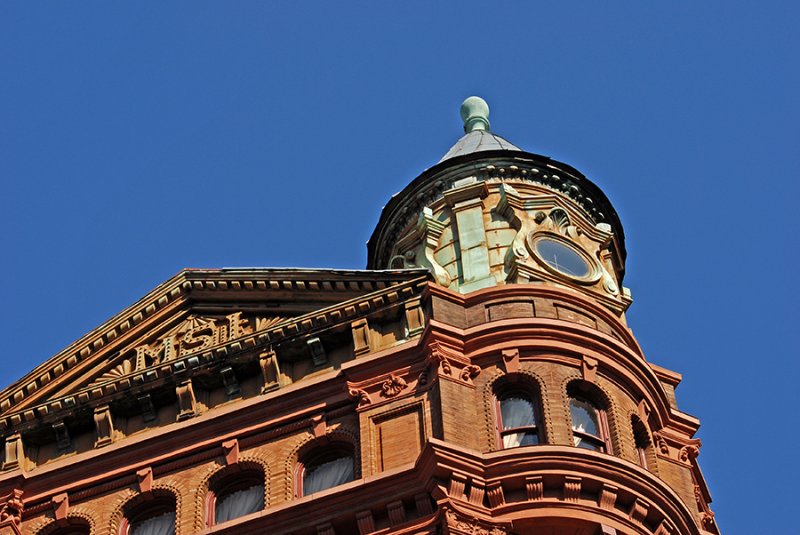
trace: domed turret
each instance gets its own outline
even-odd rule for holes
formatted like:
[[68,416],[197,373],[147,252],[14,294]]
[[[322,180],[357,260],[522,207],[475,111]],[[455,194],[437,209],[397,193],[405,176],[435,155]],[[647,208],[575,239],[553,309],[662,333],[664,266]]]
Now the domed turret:
[[462,293],[504,284],[537,283],[571,288],[588,295],[620,315],[631,302],[620,286],[624,275],[625,254],[623,229],[613,208],[603,192],[574,168],[542,156],[526,152],[490,131],[489,108],[483,99],[472,96],[463,101],[461,112],[465,133],[435,166],[425,171],[387,204],[369,243],[369,269],[427,267],[439,284]]

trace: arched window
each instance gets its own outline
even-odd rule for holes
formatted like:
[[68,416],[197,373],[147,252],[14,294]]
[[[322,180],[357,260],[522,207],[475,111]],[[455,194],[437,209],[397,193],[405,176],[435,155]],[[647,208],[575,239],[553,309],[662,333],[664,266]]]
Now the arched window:
[[574,395],[570,396],[570,414],[572,422],[573,440],[574,446],[601,452],[610,452],[609,441],[609,434],[604,410],[591,400],[585,397]]
[[126,514],[120,527],[120,535],[176,535],[176,502],[174,496],[168,495],[155,495],[152,499],[143,501],[133,508]]
[[210,486],[207,504],[207,522],[209,526],[222,523],[242,516],[263,510],[264,506],[264,474],[257,470],[239,470],[230,472]]
[[503,449],[524,446],[535,445],[540,443],[539,429],[536,405],[531,396],[523,389],[503,389],[496,397],[496,413],[499,442]]
[[337,443],[319,447],[304,457],[298,467],[298,495],[303,496],[312,494],[355,480],[355,459],[351,445]]
[[634,415],[632,418],[632,427],[634,439],[638,462],[643,468],[648,469],[648,452],[651,442],[647,429],[643,422],[637,417]]
[[39,532],[39,535],[90,535],[90,525],[82,519],[71,517],[66,518],[67,525],[59,526],[53,525]]

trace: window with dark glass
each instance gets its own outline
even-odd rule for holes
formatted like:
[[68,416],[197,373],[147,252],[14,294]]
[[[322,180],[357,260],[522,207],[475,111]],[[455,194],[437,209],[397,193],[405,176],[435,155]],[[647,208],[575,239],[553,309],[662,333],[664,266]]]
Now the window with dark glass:
[[299,489],[298,495],[308,495],[328,489],[355,480],[355,463],[351,448],[344,447],[325,447],[312,453],[300,466]]
[[638,418],[634,417],[632,420],[632,427],[634,438],[636,451],[639,464],[644,468],[648,468],[647,454],[650,443],[649,435],[645,426]]
[[212,486],[209,492],[208,507],[209,512],[207,522],[210,525],[220,524],[242,516],[263,510],[264,506],[264,474],[255,470],[247,470],[232,474]]
[[156,497],[141,507],[136,508],[131,514],[127,514],[123,523],[120,532],[123,535],[175,535],[176,531],[176,508],[174,499]]
[[539,444],[539,431],[537,423],[537,414],[534,402],[525,392],[510,391],[501,393],[496,400],[499,438],[503,448],[511,448]]
[[608,452],[608,431],[604,412],[591,401],[580,397],[570,397],[570,413],[572,422],[573,440],[575,446],[596,451]]

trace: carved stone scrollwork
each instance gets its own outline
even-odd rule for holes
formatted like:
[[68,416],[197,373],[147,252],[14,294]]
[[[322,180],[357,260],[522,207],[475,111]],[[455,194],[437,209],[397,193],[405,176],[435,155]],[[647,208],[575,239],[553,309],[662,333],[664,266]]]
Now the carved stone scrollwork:
[[688,445],[683,447],[680,451],[679,456],[680,461],[685,463],[689,463],[696,458],[699,454],[699,448],[694,445]]
[[371,399],[369,395],[365,390],[361,389],[357,389],[353,388],[348,391],[349,396],[356,401],[358,408],[362,408],[371,404],[372,403]]
[[23,490],[15,489],[0,499],[0,527],[4,524],[12,524],[16,526],[19,526],[21,522],[21,517],[24,510],[24,504],[22,500]]
[[481,371],[480,367],[476,365],[469,365],[462,369],[460,376],[460,379],[465,382],[471,383],[471,380],[479,375]]
[[509,533],[507,527],[495,525],[489,522],[457,512],[453,508],[445,507],[445,519],[446,533],[454,535],[506,535]]
[[401,392],[408,386],[406,381],[400,377],[391,374],[389,378],[384,381],[381,386],[381,395],[388,398],[397,396]]
[[430,347],[429,359],[433,365],[440,368],[443,375],[452,376],[452,369],[449,361],[446,357],[441,347],[437,342]]
[[654,431],[653,436],[654,440],[658,446],[660,453],[664,455],[669,455],[669,447],[667,443],[663,437],[658,433]]

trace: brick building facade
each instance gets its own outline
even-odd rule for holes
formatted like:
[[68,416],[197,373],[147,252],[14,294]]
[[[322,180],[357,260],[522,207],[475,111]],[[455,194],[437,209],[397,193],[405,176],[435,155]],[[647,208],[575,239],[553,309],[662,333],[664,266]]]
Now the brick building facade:
[[697,463],[699,420],[677,409],[675,391],[681,375],[647,362],[624,319],[631,297],[622,284],[625,266],[624,230],[603,191],[572,167],[520,149],[490,131],[486,103],[471,96],[462,107],[466,135],[440,160],[389,201],[370,240],[367,271],[264,269],[184,270],[0,393],[0,431],[4,440],[0,478],[0,534],[70,535],[103,534],[153,535],[206,533],[324,535],[373,534],[717,534],[708,491]]

